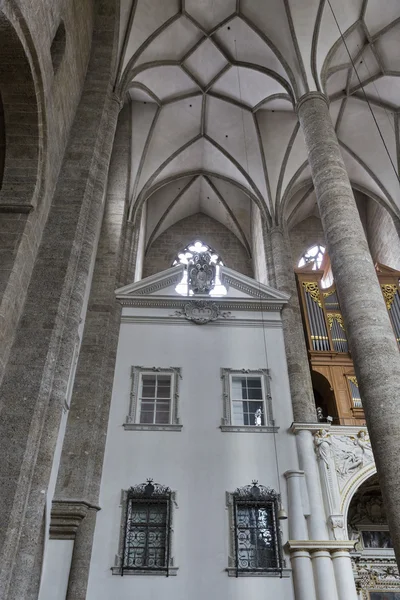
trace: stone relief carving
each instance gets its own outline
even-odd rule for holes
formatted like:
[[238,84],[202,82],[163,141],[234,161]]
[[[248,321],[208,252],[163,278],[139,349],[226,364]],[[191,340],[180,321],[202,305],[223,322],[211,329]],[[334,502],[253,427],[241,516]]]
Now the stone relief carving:
[[330,434],[325,429],[321,429],[314,434],[314,440],[315,448],[318,458],[322,460],[325,464],[328,470],[330,466],[331,450],[332,441]]
[[221,311],[221,310],[217,303],[204,300],[200,301],[191,301],[185,304],[182,310],[178,311],[175,311],[174,316],[181,316],[197,324],[205,324],[209,322],[214,321],[220,318],[226,319],[231,318],[231,312],[227,311]]
[[195,252],[188,266],[188,277],[189,289],[195,294],[207,294],[214,288],[215,284],[216,266],[211,263],[211,254],[208,252],[203,252],[199,253]]
[[400,579],[395,559],[376,559],[366,560],[361,557],[355,557],[352,561],[357,591],[361,593],[362,600],[368,600],[372,599],[371,590],[374,590],[375,597],[380,598],[378,590],[383,592],[381,597],[382,599],[395,600],[400,591]]
[[368,434],[364,430],[360,430],[356,437],[352,436],[332,436],[332,451],[340,489],[343,489],[347,481],[357,472],[367,465],[373,462],[373,457],[372,450]]

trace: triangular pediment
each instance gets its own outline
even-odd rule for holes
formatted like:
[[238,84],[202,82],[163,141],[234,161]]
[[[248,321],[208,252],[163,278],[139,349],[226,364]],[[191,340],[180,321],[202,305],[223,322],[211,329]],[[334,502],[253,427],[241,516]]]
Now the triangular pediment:
[[[185,297],[181,295],[174,289],[181,282],[184,272],[184,265],[178,265],[161,272],[125,286],[116,290],[116,297],[124,303],[122,304],[134,303],[135,298],[152,297],[173,299],[172,298],[181,299]],[[227,295],[222,297],[211,297],[214,301],[231,299],[248,301],[251,300],[263,300],[278,305],[284,305],[290,297],[286,294],[278,291],[236,271],[224,266],[220,266],[220,276],[221,282],[227,289]],[[204,296],[193,296],[190,298],[204,298]]]

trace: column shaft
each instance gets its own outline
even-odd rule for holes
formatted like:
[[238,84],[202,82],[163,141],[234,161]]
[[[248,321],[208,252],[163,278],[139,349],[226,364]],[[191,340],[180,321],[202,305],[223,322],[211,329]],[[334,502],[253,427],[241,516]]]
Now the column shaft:
[[293,583],[296,600],[316,600],[316,596],[315,589],[313,571],[311,560],[309,551],[297,550],[291,553],[291,563],[293,571]]
[[400,405],[399,400],[400,378],[400,357],[357,208],[325,97],[318,93],[309,93],[300,100],[297,109],[307,148],[320,213],[349,341],[350,348],[358,380],[381,487],[386,507],[390,529],[398,562],[400,562],[400,513],[398,509],[398,499],[400,495]]
[[354,577],[349,552],[344,550],[340,550],[332,553],[332,557],[336,581],[339,600],[357,600],[358,596],[355,585]]
[[312,560],[314,571],[315,586],[317,595],[317,600],[338,600],[338,597],[332,561],[329,550],[318,550],[312,553]]
[[275,227],[269,231],[271,242],[276,284],[277,289],[291,295],[290,301],[284,308],[282,312],[282,320],[290,386],[294,417],[294,421],[306,423],[316,422],[316,411],[306,347],[292,262],[289,251],[287,241],[281,228]]
[[[129,270],[123,262],[132,258],[125,245],[128,197],[129,151],[130,129],[129,106],[125,106],[120,113],[111,161],[103,220],[101,228],[81,348],[76,373],[69,415],[58,475],[55,497],[57,502],[66,502],[73,499],[97,505],[99,500],[99,494],[118,339],[120,325],[121,305],[116,301],[115,291],[121,284],[121,280]],[[86,595],[93,537],[96,519],[95,514],[90,517],[90,528],[86,517],[78,529],[74,545],[74,551],[70,574],[70,585],[67,599],[84,600]],[[135,240],[130,234],[128,239]]]

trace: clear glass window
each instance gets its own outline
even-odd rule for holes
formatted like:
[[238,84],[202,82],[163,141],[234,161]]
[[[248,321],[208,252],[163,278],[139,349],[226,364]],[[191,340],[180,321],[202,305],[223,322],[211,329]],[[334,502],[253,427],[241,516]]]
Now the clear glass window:
[[265,426],[265,403],[262,379],[260,376],[231,376],[231,383],[232,420],[232,425],[244,426]]
[[172,389],[172,375],[168,374],[149,374],[143,373],[141,376],[140,399],[140,415],[139,422],[142,424],[169,424],[171,419]]

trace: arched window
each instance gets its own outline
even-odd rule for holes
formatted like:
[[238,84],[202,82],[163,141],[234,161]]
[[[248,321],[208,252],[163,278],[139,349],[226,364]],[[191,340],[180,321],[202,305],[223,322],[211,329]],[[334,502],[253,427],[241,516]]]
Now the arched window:
[[298,264],[298,267],[302,267],[312,262],[313,262],[313,271],[321,268],[322,263],[325,252],[325,247],[321,245],[314,245],[305,252],[302,256]]
[[298,264],[298,267],[303,267],[308,264],[313,263],[312,269],[315,270],[324,269],[324,274],[321,280],[321,286],[324,288],[330,287],[333,283],[333,277],[329,259],[324,246],[318,244],[309,248],[302,256]]
[[[209,293],[210,296],[223,296],[227,294],[226,288],[221,284],[220,275],[220,266],[223,266],[223,262],[217,253],[209,246],[200,240],[197,240],[187,246],[177,255],[172,264],[174,266],[181,264],[188,266],[195,254],[209,253],[212,257],[210,262],[216,266],[215,286]],[[188,287],[188,272],[186,267],[182,280],[175,288],[177,293],[186,296],[192,296],[193,292]]]

